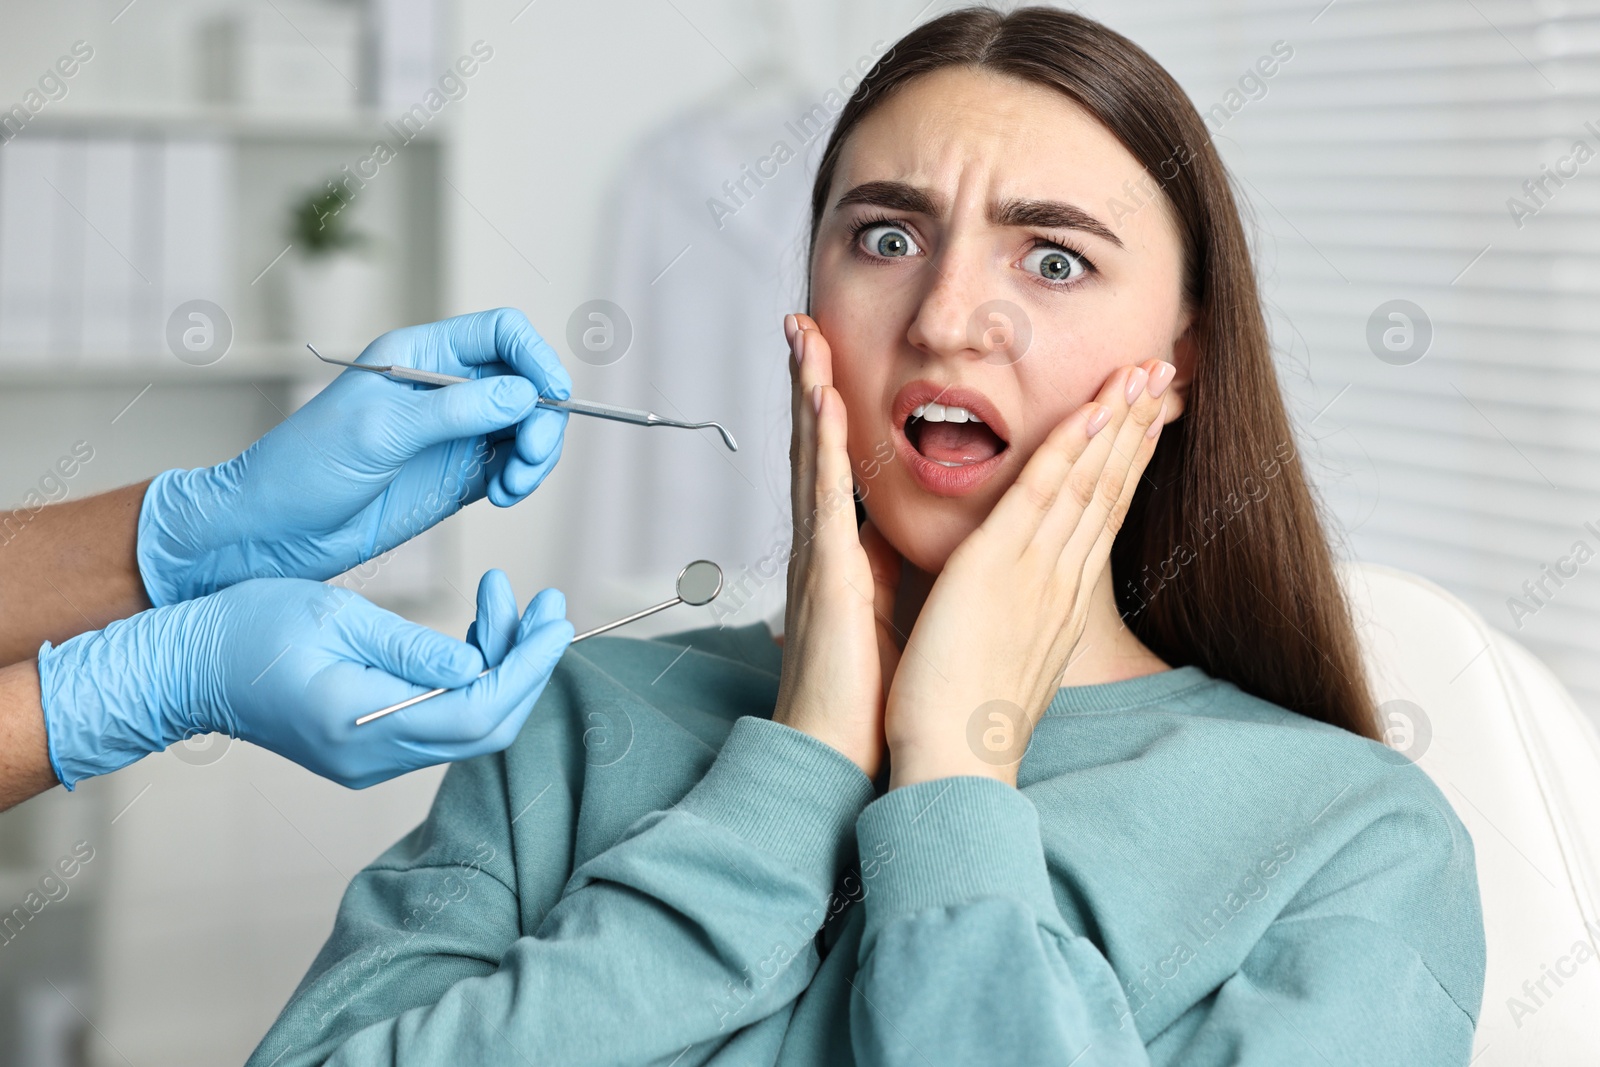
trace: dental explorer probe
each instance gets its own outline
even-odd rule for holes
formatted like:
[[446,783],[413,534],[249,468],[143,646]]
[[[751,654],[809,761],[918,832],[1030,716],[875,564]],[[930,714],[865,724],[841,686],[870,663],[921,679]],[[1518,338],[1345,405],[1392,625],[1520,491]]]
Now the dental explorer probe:
[[[732,434],[718,422],[690,422],[665,418],[652,412],[581,400],[562,400],[540,396],[537,403],[542,406],[595,417],[645,426],[663,426],[691,429],[715,429],[731,452],[739,448]],[[445,386],[477,380],[469,378],[394,365],[368,364],[333,359],[324,356],[309,343],[305,346],[323,363],[377,373],[396,381],[436,386]]]

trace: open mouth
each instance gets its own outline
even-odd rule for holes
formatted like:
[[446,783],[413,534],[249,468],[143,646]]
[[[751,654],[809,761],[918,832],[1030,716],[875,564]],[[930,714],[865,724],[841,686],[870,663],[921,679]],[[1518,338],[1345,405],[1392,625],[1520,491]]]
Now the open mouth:
[[904,427],[905,436],[915,450],[930,461],[948,467],[959,467],[988,460],[1005,450],[1008,444],[971,410],[958,405],[927,402],[916,406],[908,417]]
[[891,410],[897,448],[911,476],[923,489],[936,495],[952,497],[966,494],[991,477],[1002,465],[1009,445],[1007,426],[997,407],[982,394],[964,386],[921,380],[906,384],[897,395]]

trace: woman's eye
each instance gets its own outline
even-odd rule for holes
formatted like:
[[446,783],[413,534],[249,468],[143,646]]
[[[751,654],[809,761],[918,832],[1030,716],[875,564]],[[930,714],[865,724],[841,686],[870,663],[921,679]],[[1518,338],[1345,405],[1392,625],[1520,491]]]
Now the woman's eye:
[[862,247],[870,253],[885,258],[894,258],[912,255],[921,251],[904,229],[893,225],[874,225],[863,231],[859,239]]
[[1045,280],[1053,282],[1071,282],[1088,272],[1087,261],[1076,253],[1055,246],[1040,246],[1032,251],[1023,261],[1025,269],[1037,272]]

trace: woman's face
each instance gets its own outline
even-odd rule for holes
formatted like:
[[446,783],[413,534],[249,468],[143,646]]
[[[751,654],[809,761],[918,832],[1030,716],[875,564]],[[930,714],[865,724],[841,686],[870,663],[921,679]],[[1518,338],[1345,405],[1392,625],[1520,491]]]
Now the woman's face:
[[1165,418],[1178,416],[1189,371],[1188,317],[1180,306],[1181,250],[1164,201],[1142,168],[1112,134],[1062,93],[1007,76],[965,68],[945,68],[909,83],[862,120],[845,143],[819,228],[812,268],[812,315],[832,347],[834,381],[849,411],[849,452],[869,517],[906,559],[926,572],[939,572],[951,551],[983,520],[1051,429],[1095,395],[1115,369],[1159,357],[1178,364]]

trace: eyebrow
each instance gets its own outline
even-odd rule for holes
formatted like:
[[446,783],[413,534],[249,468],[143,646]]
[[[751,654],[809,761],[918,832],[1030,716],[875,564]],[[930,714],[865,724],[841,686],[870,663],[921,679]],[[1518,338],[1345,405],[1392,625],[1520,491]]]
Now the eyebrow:
[[[1098,236],[1119,248],[1125,247],[1120,238],[1093,215],[1071,204],[1059,201],[1013,198],[990,207],[988,218],[991,223],[1003,226],[1030,226],[1043,228],[1080,230]],[[842,195],[835,205],[835,210],[853,204],[870,205],[890,210],[919,214],[937,218],[943,214],[943,204],[927,191],[900,181],[870,181],[851,188]]]

